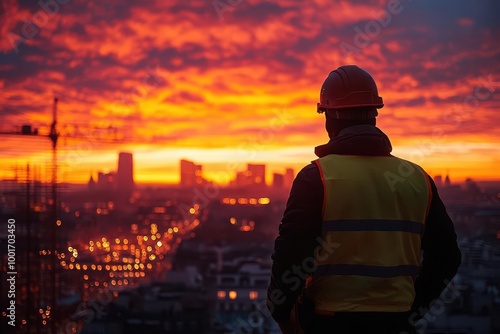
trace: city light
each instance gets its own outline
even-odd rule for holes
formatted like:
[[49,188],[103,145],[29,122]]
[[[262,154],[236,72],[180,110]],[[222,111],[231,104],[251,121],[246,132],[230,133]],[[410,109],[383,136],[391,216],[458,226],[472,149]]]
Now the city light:
[[154,213],[160,214],[164,214],[166,211],[165,207],[155,207],[153,210]]
[[258,297],[258,291],[252,290],[250,291],[249,292],[249,296],[250,300],[256,300]]
[[226,291],[223,291],[221,290],[217,292],[217,298],[220,299],[225,299],[226,297]]
[[270,203],[270,199],[266,197],[262,198],[259,198],[258,203],[264,205],[266,205]]
[[266,205],[270,203],[270,199],[267,197],[255,198],[251,198],[241,197],[237,199],[235,198],[229,198],[225,197],[220,201],[224,204],[235,205],[235,204],[244,205],[258,205],[256,204],[262,205]]

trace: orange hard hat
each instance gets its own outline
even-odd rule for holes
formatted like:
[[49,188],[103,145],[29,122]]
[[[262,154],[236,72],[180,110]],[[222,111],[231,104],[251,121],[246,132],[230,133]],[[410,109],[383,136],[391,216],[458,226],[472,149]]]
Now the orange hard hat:
[[358,115],[351,112],[346,113],[342,110],[361,107],[370,107],[381,108],[384,106],[382,97],[378,96],[378,90],[375,81],[369,73],[355,65],[346,65],[338,68],[330,73],[324,82],[321,89],[320,96],[320,101],[317,105],[317,112],[322,113],[328,110],[336,111],[337,118],[353,119],[375,118],[378,114],[376,110]]

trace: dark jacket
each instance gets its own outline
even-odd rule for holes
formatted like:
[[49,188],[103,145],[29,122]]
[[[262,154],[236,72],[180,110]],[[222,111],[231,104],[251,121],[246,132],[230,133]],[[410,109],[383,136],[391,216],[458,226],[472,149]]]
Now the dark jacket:
[[[320,173],[316,164],[311,163],[300,171],[294,181],[275,243],[271,280],[268,290],[268,306],[275,321],[280,322],[288,319],[292,308],[303,288],[308,274],[302,264],[305,258],[314,257],[314,252],[322,233],[322,206],[324,194]],[[438,194],[435,184],[430,177],[432,192],[432,199],[422,240],[423,262],[415,283],[416,296],[412,309],[417,311],[428,307],[433,300],[437,299],[456,273],[461,261],[461,253],[457,245],[454,226]],[[339,135],[326,144],[315,148],[315,152],[318,157],[334,154],[381,156],[391,156],[392,147],[389,139],[382,131],[372,125],[357,125],[342,130]],[[424,314],[417,314],[412,320],[420,319]]]

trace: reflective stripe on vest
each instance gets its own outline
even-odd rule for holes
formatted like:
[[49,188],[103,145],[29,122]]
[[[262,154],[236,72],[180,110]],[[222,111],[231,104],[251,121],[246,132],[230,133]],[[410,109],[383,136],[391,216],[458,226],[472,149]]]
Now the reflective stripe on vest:
[[418,272],[420,264],[420,242],[431,198],[431,191],[428,178],[420,167],[407,161],[394,157],[329,155],[315,161],[319,168],[324,187],[323,220],[323,238],[326,243],[338,245],[335,249],[325,248],[319,251],[316,258],[317,267],[307,285],[306,293],[313,300],[318,311],[360,311],[401,312],[410,310],[414,297],[413,281]]

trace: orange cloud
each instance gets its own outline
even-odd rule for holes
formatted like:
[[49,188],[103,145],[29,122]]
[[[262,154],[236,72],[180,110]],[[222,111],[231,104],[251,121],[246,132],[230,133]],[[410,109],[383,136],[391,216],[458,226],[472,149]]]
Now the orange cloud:
[[[74,0],[60,8],[39,33],[15,53],[7,40],[2,38],[0,69],[0,121],[8,131],[19,131],[21,125],[30,124],[46,136],[50,128],[53,97],[59,97],[60,161],[69,161],[74,154],[81,156],[63,176],[73,182],[85,182],[91,173],[103,168],[112,169],[117,150],[133,151],[140,159],[136,162],[138,180],[174,182],[178,167],[175,159],[186,158],[211,166],[207,173],[215,177],[219,168],[231,159],[243,164],[253,161],[267,162],[278,170],[288,165],[299,168],[313,159],[313,147],[327,141],[322,116],[315,113],[315,105],[322,82],[330,71],[345,63],[357,63],[375,77],[386,105],[380,112],[378,125],[391,136],[396,152],[409,154],[437,132],[442,134],[422,164],[433,170],[441,170],[445,165],[459,177],[499,178],[493,167],[499,152],[499,70],[498,30],[486,9],[472,12],[468,3],[461,0],[450,12],[444,13],[428,4],[402,1],[399,8],[388,8],[390,1],[336,2],[317,0],[304,3],[287,0],[270,3],[258,0],[245,1],[225,12],[221,20],[211,2],[204,1],[99,3]],[[0,161],[5,167],[39,161],[40,156],[50,155],[50,148],[16,144],[19,139],[8,138],[0,146],[4,148]],[[19,34],[25,17],[31,18],[41,8],[10,0],[3,0],[4,15],[0,24],[2,37],[11,31]],[[350,43],[356,50],[346,53],[340,43]],[[377,32],[367,33],[368,24],[379,26]],[[471,156],[478,162],[477,170],[468,161]],[[464,143],[472,143],[468,151],[460,150]],[[365,41],[356,45],[356,38]]]

